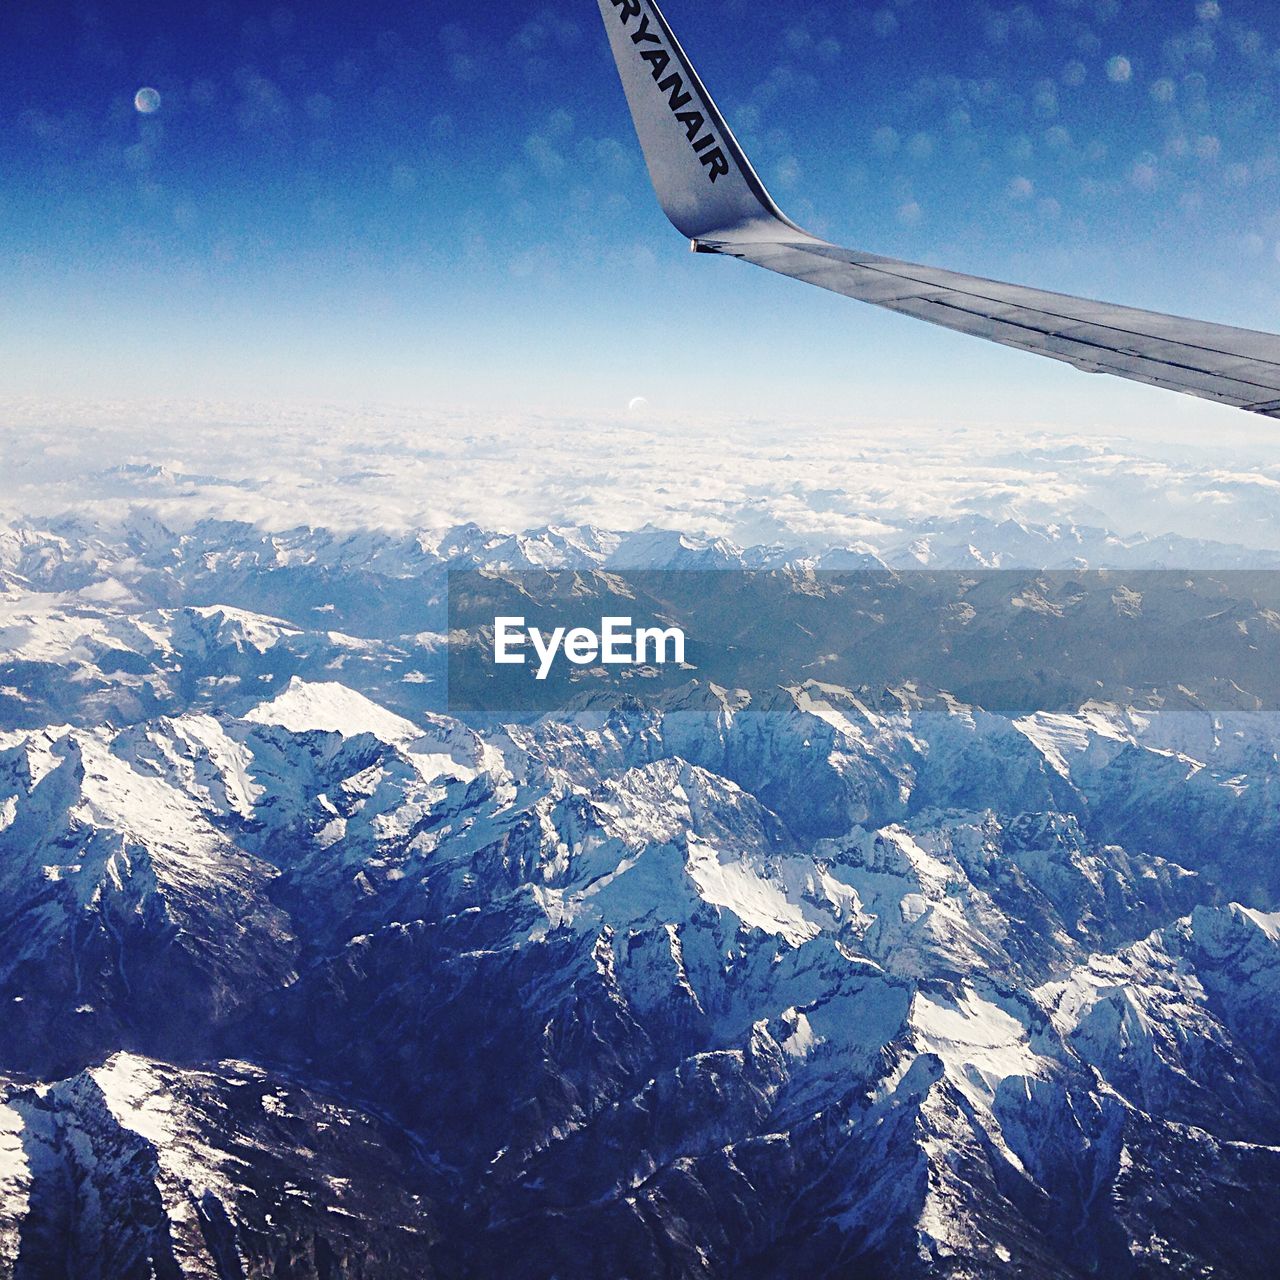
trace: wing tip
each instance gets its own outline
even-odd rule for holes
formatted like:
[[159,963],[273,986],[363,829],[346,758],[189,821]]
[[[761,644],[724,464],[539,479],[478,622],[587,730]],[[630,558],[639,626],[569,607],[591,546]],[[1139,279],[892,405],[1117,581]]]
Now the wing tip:
[[774,202],[710,95],[655,0],[598,0],[611,48],[655,191],[667,217],[684,236],[697,240],[766,224],[801,232]]

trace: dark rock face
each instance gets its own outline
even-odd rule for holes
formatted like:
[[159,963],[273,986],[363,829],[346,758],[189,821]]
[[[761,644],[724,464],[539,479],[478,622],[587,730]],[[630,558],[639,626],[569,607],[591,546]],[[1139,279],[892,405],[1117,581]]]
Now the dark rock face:
[[[106,543],[28,536],[5,581],[6,603],[29,620],[5,637],[0,762],[0,1279],[11,1280],[500,1278],[504,1280],[890,1278],[1267,1277],[1280,1247],[1280,912],[1270,851],[1280,819],[1280,720],[1088,706],[1075,715],[1004,718],[961,705],[799,683],[763,706],[699,685],[655,705],[588,706],[553,720],[478,729],[438,715],[420,682],[440,670],[421,612],[448,556],[492,551],[478,530],[449,548],[270,540],[228,526],[179,540],[175,559],[139,534],[114,561]],[[107,575],[127,585],[124,605],[81,593]],[[320,607],[340,592],[346,632]]]
[[208,1071],[182,1070],[121,1053],[98,1067],[49,1088],[13,1088],[6,1105],[19,1124],[21,1174],[16,1194],[6,1205],[10,1274],[19,1278],[267,1275],[366,1277],[393,1274],[432,1276],[433,1215],[409,1144],[388,1126],[244,1064],[222,1063]]

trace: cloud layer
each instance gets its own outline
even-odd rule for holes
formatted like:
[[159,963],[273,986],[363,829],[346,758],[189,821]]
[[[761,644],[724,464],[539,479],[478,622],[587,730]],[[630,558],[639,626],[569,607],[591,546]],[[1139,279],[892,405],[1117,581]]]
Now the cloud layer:
[[110,520],[133,508],[147,508],[175,528],[209,517],[243,519],[274,530],[295,526],[439,530],[469,522],[512,533],[549,524],[588,524],[625,532],[650,525],[753,544],[880,544],[905,528],[965,516],[1090,525],[1122,533],[1173,534],[1263,548],[1280,548],[1280,466],[1259,442],[1247,447],[1179,447],[1032,432],[872,425],[815,431],[796,425],[669,423],[632,416],[609,421],[559,421],[458,414],[308,409],[239,409],[216,405],[62,409],[28,403],[0,409],[0,507],[15,515],[76,514]]

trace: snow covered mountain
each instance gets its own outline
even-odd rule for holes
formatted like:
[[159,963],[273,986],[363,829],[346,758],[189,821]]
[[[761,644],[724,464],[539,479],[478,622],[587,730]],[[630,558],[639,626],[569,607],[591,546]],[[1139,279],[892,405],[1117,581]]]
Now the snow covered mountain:
[[556,717],[470,725],[444,715],[445,575],[452,568],[1171,564],[1267,568],[1266,556],[1201,544],[1123,541],[1096,531],[965,522],[920,529],[906,545],[751,549],[664,533],[549,529],[513,538],[466,527],[426,539],[201,525],[179,535],[138,516],[113,529],[66,521],[10,525],[0,543],[0,1278],[15,1280],[146,1277],[560,1277],[1106,1278],[1271,1276],[1280,1230],[1280,714],[1108,705],[1008,717],[956,698],[794,680],[765,700],[693,681],[650,702],[588,700]]

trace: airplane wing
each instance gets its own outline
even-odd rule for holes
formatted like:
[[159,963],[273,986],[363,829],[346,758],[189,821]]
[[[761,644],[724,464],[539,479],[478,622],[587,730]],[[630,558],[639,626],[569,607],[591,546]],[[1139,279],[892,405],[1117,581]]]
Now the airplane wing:
[[761,182],[654,0],[598,0],[636,129],[656,193],[669,219],[698,252],[734,257],[832,291],[955,330],[1069,363],[1086,372],[1110,374],[1280,419],[1280,336],[1178,317],[987,280],[838,247],[805,232],[782,213]]

